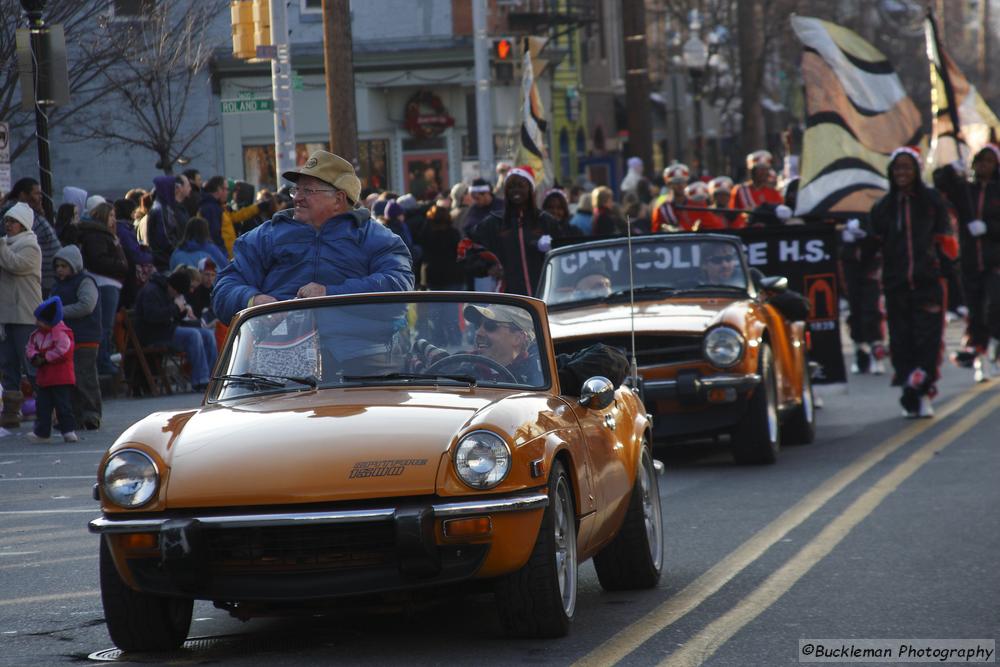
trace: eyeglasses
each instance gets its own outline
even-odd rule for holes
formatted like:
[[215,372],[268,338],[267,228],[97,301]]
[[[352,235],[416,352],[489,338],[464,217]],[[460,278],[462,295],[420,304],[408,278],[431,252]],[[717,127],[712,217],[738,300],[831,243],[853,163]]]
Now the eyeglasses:
[[716,256],[709,257],[707,261],[713,264],[721,264],[725,262],[737,262],[737,255],[718,255]]
[[510,326],[505,323],[500,323],[496,321],[488,319],[484,317],[480,322],[480,326],[486,331],[491,333],[496,331],[501,325],[506,326]]
[[291,186],[288,190],[290,196],[295,197],[297,194],[307,198],[315,194],[322,192],[338,192],[337,188],[323,188],[319,189]]

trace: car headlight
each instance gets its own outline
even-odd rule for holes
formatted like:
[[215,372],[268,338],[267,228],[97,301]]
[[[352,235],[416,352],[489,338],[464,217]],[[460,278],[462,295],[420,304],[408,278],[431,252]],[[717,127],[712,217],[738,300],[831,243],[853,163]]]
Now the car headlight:
[[105,465],[103,475],[103,489],[105,497],[114,504],[128,508],[144,505],[154,497],[158,487],[159,477],[157,469],[152,459],[146,454],[138,450],[128,449],[114,454]]
[[725,368],[734,365],[742,358],[744,349],[744,341],[742,335],[737,331],[728,327],[717,327],[709,332],[705,337],[703,343],[703,351],[706,359],[716,367]]
[[489,489],[499,484],[508,474],[511,464],[511,451],[506,442],[499,436],[489,431],[475,431],[463,437],[456,448],[454,463],[457,474],[464,483],[476,489]]

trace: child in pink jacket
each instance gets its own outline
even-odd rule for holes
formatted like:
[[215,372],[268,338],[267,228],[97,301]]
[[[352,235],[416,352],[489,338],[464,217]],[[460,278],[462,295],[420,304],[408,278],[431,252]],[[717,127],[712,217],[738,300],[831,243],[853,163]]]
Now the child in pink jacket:
[[72,330],[63,322],[62,301],[57,295],[42,302],[34,312],[37,327],[30,336],[26,349],[26,355],[31,364],[37,368],[37,385],[36,400],[37,412],[33,434],[28,437],[37,441],[46,441],[50,438],[52,425],[52,412],[54,407],[58,420],[59,427],[65,442],[78,442],[72,403],[72,390],[76,383],[73,360],[74,338]]

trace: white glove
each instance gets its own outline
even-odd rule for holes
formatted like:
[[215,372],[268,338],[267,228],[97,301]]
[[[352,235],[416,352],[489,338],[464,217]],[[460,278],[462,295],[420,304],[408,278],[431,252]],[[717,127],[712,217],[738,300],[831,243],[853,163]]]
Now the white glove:
[[864,233],[862,229],[861,231],[860,220],[856,218],[853,218],[848,220],[845,228],[853,233],[861,232],[863,235]]
[[977,219],[968,223],[967,226],[969,233],[974,237],[980,237],[987,233],[987,227],[984,221]]
[[783,205],[778,205],[775,209],[775,214],[778,219],[783,222],[789,219],[792,215],[792,211],[789,206]]
[[547,234],[540,237],[537,243],[537,249],[541,252],[545,253],[551,250],[552,244],[552,237]]
[[842,238],[845,243],[853,243],[867,236],[867,233],[860,227],[860,220],[853,218],[847,221],[847,223],[842,232]]
[[857,239],[849,228],[844,228],[841,235],[843,242],[847,244],[851,244],[856,243]]

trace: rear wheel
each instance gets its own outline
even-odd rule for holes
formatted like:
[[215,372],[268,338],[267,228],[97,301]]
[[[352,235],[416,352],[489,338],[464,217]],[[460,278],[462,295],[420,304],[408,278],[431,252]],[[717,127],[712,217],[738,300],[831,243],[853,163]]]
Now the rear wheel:
[[648,446],[643,446],[635,483],[623,523],[613,540],[594,556],[594,564],[601,586],[608,591],[650,588],[654,587],[660,579],[663,563],[663,528],[657,475]]
[[100,579],[102,599],[108,631],[114,644],[124,651],[169,651],[179,648],[186,639],[192,618],[193,600],[153,595],[139,592],[132,589],[122,580],[113,561],[106,537],[102,537],[100,549]]
[[781,427],[777,407],[777,390],[773,364],[773,359],[770,347],[765,343],[760,347],[758,372],[761,376],[761,382],[754,391],[749,403],[747,413],[733,431],[733,457],[736,462],[742,464],[771,464],[775,462],[780,448]]
[[496,585],[495,595],[501,622],[508,634],[515,637],[538,638],[562,637],[567,633],[575,610],[577,591],[577,564],[575,509],[570,479],[562,463],[555,460],[550,474],[548,488],[549,504],[544,513],[534,549],[527,563],[520,569],[500,579]]

